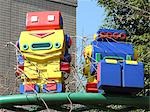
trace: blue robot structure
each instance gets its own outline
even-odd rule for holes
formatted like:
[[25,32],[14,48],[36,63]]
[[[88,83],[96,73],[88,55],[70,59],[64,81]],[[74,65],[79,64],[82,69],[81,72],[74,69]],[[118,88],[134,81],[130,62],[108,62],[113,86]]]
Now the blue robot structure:
[[88,66],[85,66],[85,71],[84,74],[89,73],[88,77],[95,77],[95,80],[91,81],[87,81],[86,90],[88,92],[101,92],[101,90],[105,90],[103,91],[110,93],[108,92],[114,93],[112,92],[119,93],[126,93],[133,94],[137,93],[143,89],[144,87],[144,70],[143,63],[141,62],[137,62],[137,61],[134,50],[133,45],[126,42],[126,31],[122,30],[100,29],[97,33],[97,36],[96,36],[94,41],[92,41],[91,46],[91,53],[85,51],[85,53],[88,58],[85,58],[85,60],[90,60],[84,65],[89,64],[89,69],[86,68]]

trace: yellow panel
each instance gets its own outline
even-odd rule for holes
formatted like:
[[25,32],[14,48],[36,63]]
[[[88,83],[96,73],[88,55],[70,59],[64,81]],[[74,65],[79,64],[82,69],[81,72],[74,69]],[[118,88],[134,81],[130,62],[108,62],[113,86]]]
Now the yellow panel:
[[39,80],[24,80],[23,84],[35,84],[39,83]]
[[47,71],[50,72],[56,71],[60,71],[60,64],[55,63],[57,64],[54,63],[47,66]]
[[85,47],[84,52],[85,53],[84,56],[85,58],[93,56],[92,55],[92,45],[87,45],[89,46]]
[[52,82],[58,82],[56,83],[61,82],[62,82],[62,78],[55,79],[51,78],[47,79],[44,83],[46,84]]
[[83,74],[86,75],[87,75],[87,82],[97,82],[96,78],[94,77],[96,76],[92,76],[90,73],[90,64],[85,64],[84,66],[84,70]]
[[106,63],[108,63],[117,64],[117,60],[111,59],[105,59]]
[[41,77],[46,79],[51,78],[55,78],[53,79],[58,78],[62,78],[62,72],[46,72],[48,73],[41,76]]
[[88,75],[88,74],[90,71],[90,64],[86,64],[84,65],[84,69],[83,73],[84,75]]
[[50,80],[42,80],[42,82],[38,84],[41,85],[53,82],[60,83],[62,83],[62,80],[60,79],[54,79]]
[[40,63],[44,63],[50,60],[54,60],[53,59],[62,57],[62,52],[58,51],[56,52],[55,52],[47,54],[41,55],[43,54],[39,55],[35,54],[23,53],[23,56],[24,54],[27,58],[28,59],[32,61]]
[[47,69],[48,73],[58,71],[60,71],[60,59],[56,59],[49,61],[47,67]]
[[40,72],[47,72],[47,63],[38,63],[37,67]]
[[26,78],[33,79],[37,79],[39,77],[39,73],[37,71],[38,69],[36,63],[32,62],[29,63],[29,62],[25,60],[24,65],[24,71],[25,75],[22,75],[21,79],[22,77],[22,79]]
[[94,34],[93,37],[95,41],[97,37],[97,34]]
[[98,81],[96,80],[95,76],[88,75],[90,76],[88,77],[87,82],[93,82],[93,83]]
[[130,64],[137,65],[138,63],[139,62],[135,61],[126,60],[126,64]]

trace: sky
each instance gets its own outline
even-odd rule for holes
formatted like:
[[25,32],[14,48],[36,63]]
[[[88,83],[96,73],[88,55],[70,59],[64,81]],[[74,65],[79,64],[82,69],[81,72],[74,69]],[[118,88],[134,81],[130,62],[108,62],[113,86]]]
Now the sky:
[[97,7],[97,3],[96,0],[78,0],[77,15],[77,35],[80,36],[88,36],[93,34],[96,33],[99,28],[103,23],[105,16],[104,9],[102,7],[98,6]]
[[96,0],[78,0],[77,15],[77,35],[76,39],[77,47],[77,54],[78,54],[77,58],[78,62],[77,63],[81,64],[81,62],[83,59],[83,50],[85,46],[85,45],[82,40],[83,39],[79,36],[83,36],[82,37],[84,36],[88,38],[90,40],[86,41],[86,44],[91,44],[89,43],[93,40],[90,39],[93,39],[93,34],[95,34],[98,30],[99,28],[103,23],[105,16],[105,14],[104,9],[99,6],[97,6],[97,4]]

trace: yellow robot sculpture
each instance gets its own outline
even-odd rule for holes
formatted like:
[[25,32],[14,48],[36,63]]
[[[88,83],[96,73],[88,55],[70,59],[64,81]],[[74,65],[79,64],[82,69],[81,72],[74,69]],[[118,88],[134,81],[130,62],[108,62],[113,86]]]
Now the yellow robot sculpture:
[[53,92],[62,92],[65,90],[63,77],[63,73],[65,72],[69,73],[70,71],[70,65],[71,57],[68,51],[71,45],[71,38],[67,35],[64,34],[63,26],[63,22],[61,14],[59,11],[46,11],[44,12],[31,12],[27,13],[26,26],[26,31],[21,32],[20,38],[19,39],[17,45],[20,50],[20,55],[18,55],[18,67],[16,72],[17,73],[15,74],[20,76],[22,80],[22,84],[20,86],[20,93],[24,93]]

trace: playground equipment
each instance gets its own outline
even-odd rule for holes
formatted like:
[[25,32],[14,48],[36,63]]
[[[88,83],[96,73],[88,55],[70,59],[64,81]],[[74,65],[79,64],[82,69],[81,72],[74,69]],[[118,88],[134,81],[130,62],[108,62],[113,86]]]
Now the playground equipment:
[[111,92],[120,93],[128,93],[133,94],[137,93],[143,89],[144,87],[144,70],[143,63],[141,62],[137,62],[134,52],[133,45],[125,42],[126,38],[126,33],[124,30],[106,29],[100,29],[92,42],[91,45],[87,46],[84,53],[85,60],[84,75],[88,75],[88,80],[86,86],[86,91],[89,92],[102,92],[103,89],[105,91],[103,92],[108,92],[113,93]]
[[[44,12],[31,12],[27,13],[26,26],[26,31],[21,32],[20,37],[16,44],[18,49],[17,56],[17,65],[16,76],[21,78],[22,82],[20,85],[20,94],[0,96],[0,109],[5,109],[17,111],[28,111],[33,112],[50,108],[61,111],[69,111],[73,110],[71,106],[74,104],[78,104],[86,106],[86,108],[93,108],[92,105],[98,109],[102,109],[111,110],[107,106],[112,104],[117,105],[125,105],[129,107],[148,109],[149,107],[149,96],[135,96],[144,86],[144,71],[142,62],[137,62],[137,58],[135,55],[132,44],[125,43],[126,38],[127,38],[125,30],[120,30],[100,29],[94,37],[94,41],[89,46],[85,47],[84,53],[85,63],[84,70],[83,74],[87,76],[86,93],[72,92],[65,92],[64,77],[64,73],[70,73],[70,67],[71,57],[69,53],[69,49],[72,43],[71,39],[69,35],[64,34],[63,25],[63,20],[60,11],[46,11]],[[69,104],[71,105],[69,109],[64,106],[64,104]],[[75,108],[74,111],[79,111],[79,110]],[[129,95],[130,93],[135,95],[133,96]],[[23,107],[27,105],[27,108]],[[129,93],[125,95],[125,93]]]
[[18,53],[18,68],[16,72],[16,76],[20,75],[22,80],[22,84],[20,86],[20,93],[33,93],[38,92],[36,93],[43,92],[63,92],[65,88],[64,87],[63,72],[65,72],[69,73],[70,71],[70,63],[71,59],[70,55],[68,51],[71,45],[71,38],[67,35],[64,34],[63,26],[63,22],[61,14],[59,11],[48,11],[44,12],[31,12],[27,13],[26,20],[26,31],[21,32],[20,38],[19,39],[17,43],[18,48],[20,49],[20,53]]

